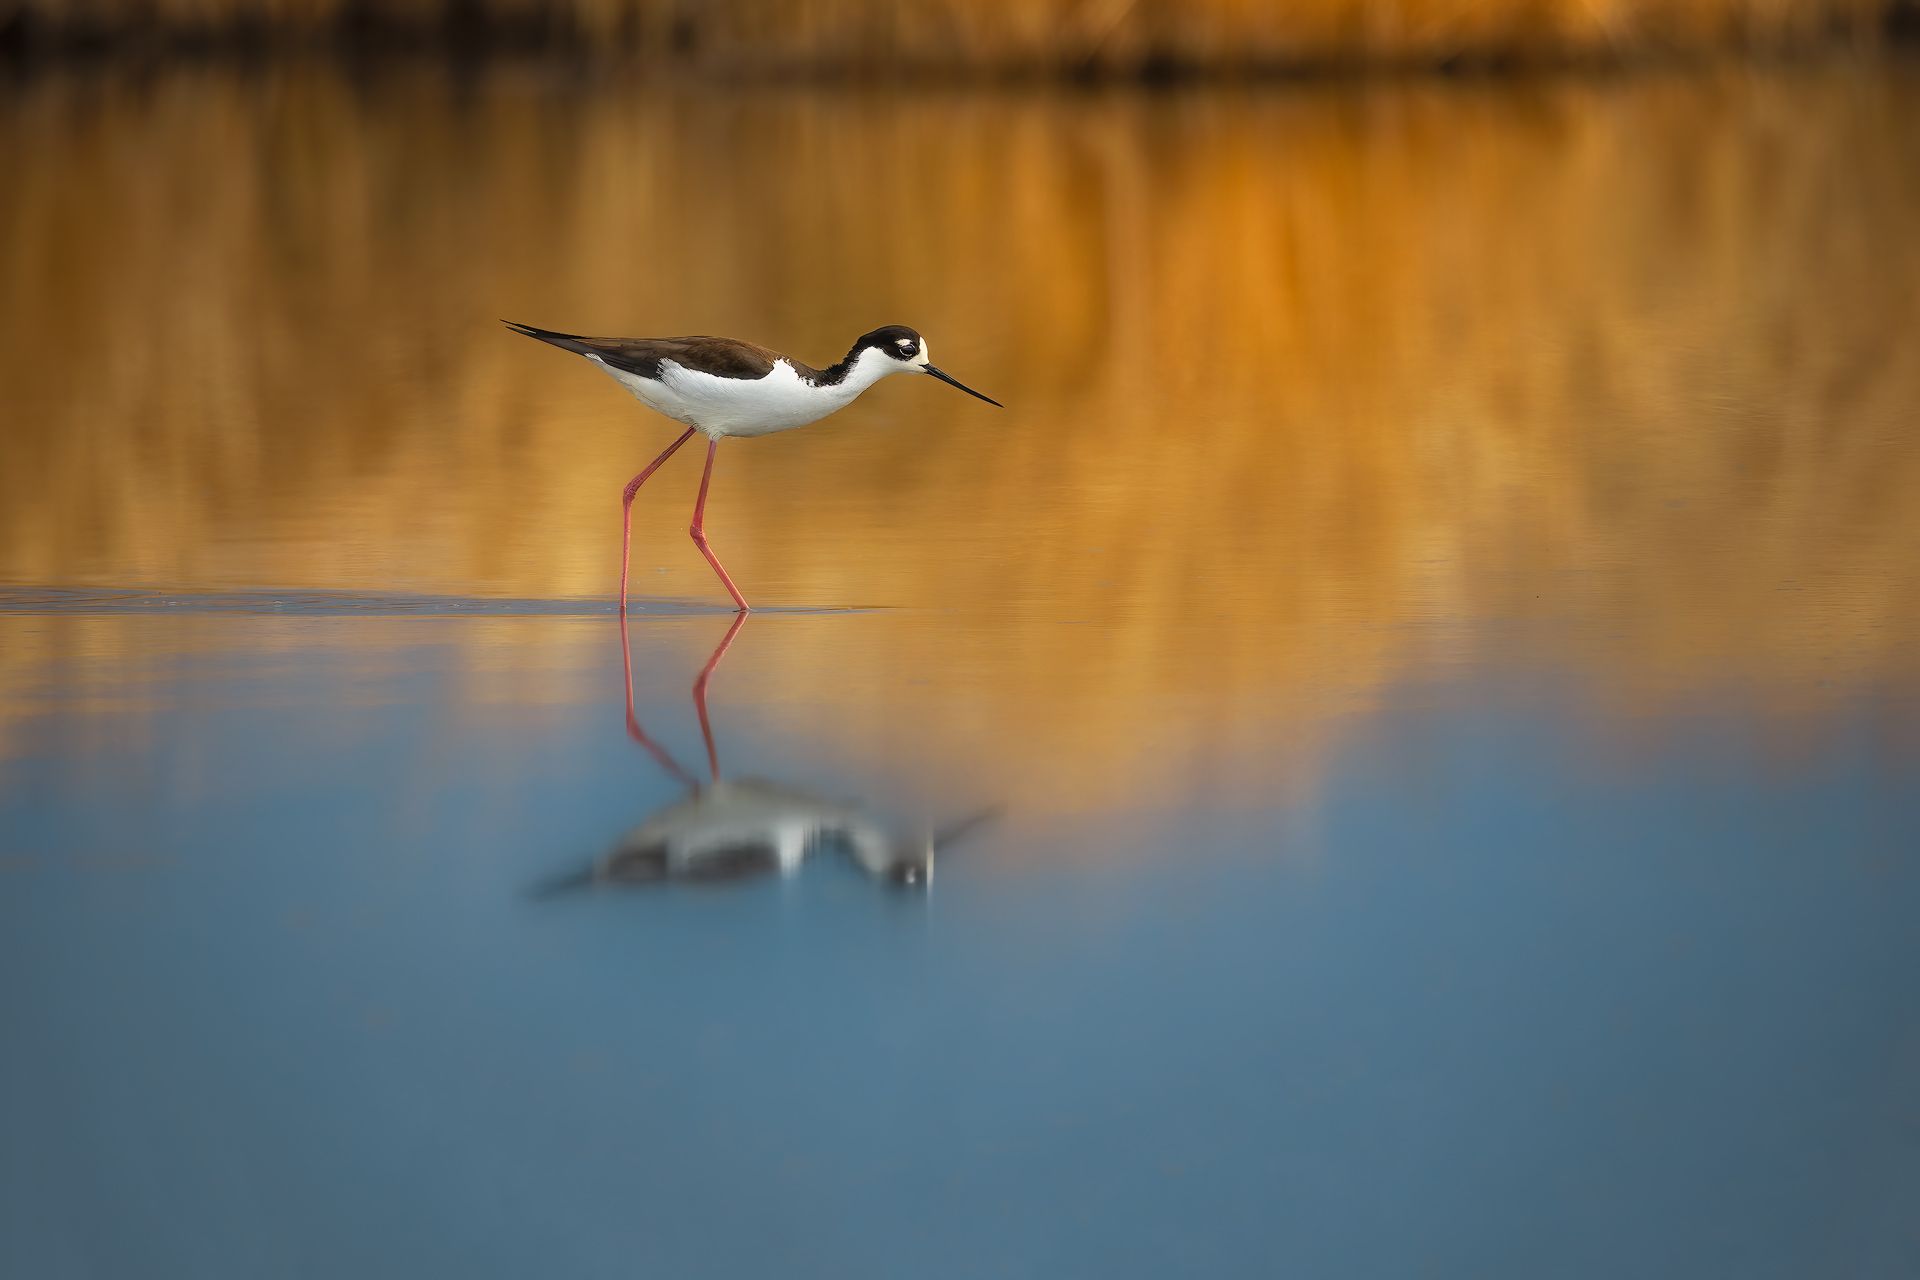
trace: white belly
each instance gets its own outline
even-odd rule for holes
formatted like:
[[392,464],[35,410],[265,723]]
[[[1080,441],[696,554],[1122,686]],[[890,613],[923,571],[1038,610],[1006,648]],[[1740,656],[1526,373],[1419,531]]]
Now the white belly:
[[711,438],[768,434],[812,423],[842,408],[860,393],[844,383],[819,388],[803,380],[786,360],[776,361],[772,372],[760,379],[724,378],[689,370],[670,360],[662,361],[662,378],[655,380],[617,369],[589,355],[645,405],[668,417],[696,428]]

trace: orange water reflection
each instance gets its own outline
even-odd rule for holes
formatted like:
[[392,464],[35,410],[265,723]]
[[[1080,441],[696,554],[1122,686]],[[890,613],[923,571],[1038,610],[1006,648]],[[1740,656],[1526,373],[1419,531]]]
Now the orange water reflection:
[[[612,592],[620,484],[672,436],[602,377],[498,328],[499,315],[591,331],[733,332],[820,359],[882,321],[921,327],[946,366],[1010,404],[1004,413],[926,383],[890,383],[828,425],[723,449],[708,521],[717,549],[755,602],[902,607],[864,622],[770,621],[782,642],[737,667],[743,697],[839,684],[849,735],[884,733],[917,681],[949,690],[959,759],[1011,734],[1073,767],[1064,796],[1089,804],[1163,774],[1165,761],[1261,754],[1305,778],[1344,722],[1401,679],[1499,656],[1507,623],[1551,624],[1550,658],[1590,673],[1600,705],[1649,712],[1729,682],[1753,693],[1789,737],[1865,684],[1912,689],[1920,662],[1919,364],[1907,351],[1920,309],[1920,77],[1897,66],[1850,64],[1754,73],[1161,95],[661,91],[500,76],[454,86],[430,77],[45,81],[10,91],[0,118],[0,380],[7,402],[0,487],[0,580],[124,585],[320,587],[545,596]],[[698,459],[676,459],[636,508],[635,593],[718,599],[685,530]],[[0,678],[17,688],[72,657],[55,639],[9,645]],[[146,644],[137,619],[102,619],[90,631],[101,652]]]

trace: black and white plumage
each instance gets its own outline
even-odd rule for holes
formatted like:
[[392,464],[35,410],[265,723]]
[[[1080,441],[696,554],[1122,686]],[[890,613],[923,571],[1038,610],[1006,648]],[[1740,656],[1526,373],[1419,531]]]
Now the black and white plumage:
[[632,502],[642,483],[698,430],[709,438],[707,459],[689,533],[742,613],[750,607],[709,545],[704,530],[704,508],[719,440],[729,437],[766,435],[812,423],[844,407],[881,379],[896,373],[925,373],[996,406],[1000,403],[958,382],[930,363],[924,338],[905,326],[887,326],[862,336],[840,361],[822,370],[741,340],[701,336],[661,338],[596,338],[561,333],[505,321],[512,330],[582,356],[596,363],[648,407],[687,426],[687,430],[624,488],[620,609],[626,611]]
[[559,333],[506,321],[515,331],[583,356],[599,365],[645,405],[714,439],[768,434],[812,423],[846,406],[881,379],[899,373],[927,373],[992,404],[999,403],[957,382],[930,363],[924,338],[906,326],[886,326],[862,336],[839,362],[821,369],[749,342],[721,337],[597,338]]

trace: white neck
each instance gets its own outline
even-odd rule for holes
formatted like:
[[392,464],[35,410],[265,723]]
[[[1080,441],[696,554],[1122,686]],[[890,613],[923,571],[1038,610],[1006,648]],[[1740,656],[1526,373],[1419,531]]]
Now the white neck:
[[869,347],[862,350],[860,354],[837,387],[827,390],[841,390],[849,401],[890,374],[905,371],[904,365],[875,348]]

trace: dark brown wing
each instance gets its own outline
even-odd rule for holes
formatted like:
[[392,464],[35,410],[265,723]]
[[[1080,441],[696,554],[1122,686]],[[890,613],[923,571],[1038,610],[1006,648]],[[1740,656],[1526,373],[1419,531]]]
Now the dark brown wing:
[[515,331],[578,354],[596,357],[610,367],[650,379],[660,379],[662,360],[718,377],[757,381],[771,372],[779,354],[753,344],[726,338],[695,336],[645,339],[595,338],[554,332],[512,322],[502,322]]

